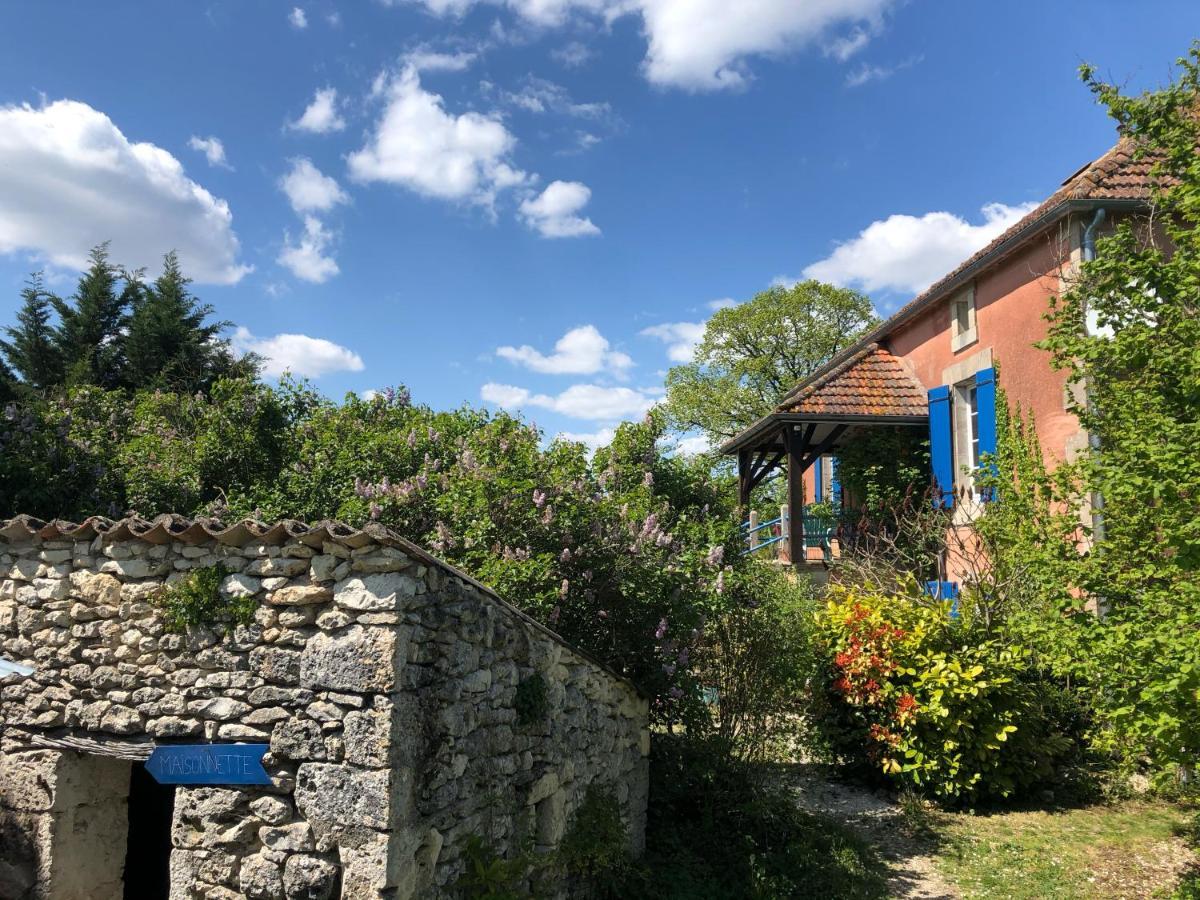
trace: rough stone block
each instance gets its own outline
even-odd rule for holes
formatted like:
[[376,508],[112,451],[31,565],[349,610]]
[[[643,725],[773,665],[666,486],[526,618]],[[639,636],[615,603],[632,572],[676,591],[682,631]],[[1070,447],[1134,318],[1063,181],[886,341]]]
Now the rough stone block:
[[303,687],[364,692],[389,692],[394,688],[405,657],[408,633],[402,628],[375,627],[367,628],[355,625],[336,635],[318,634],[309,639],[301,655],[300,683]]

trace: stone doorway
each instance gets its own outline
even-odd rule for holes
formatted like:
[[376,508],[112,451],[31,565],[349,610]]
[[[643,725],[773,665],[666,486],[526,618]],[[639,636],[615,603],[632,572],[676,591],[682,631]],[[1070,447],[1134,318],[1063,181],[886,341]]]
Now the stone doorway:
[[175,797],[175,788],[157,783],[141,762],[131,765],[128,801],[128,822],[127,845],[124,868],[124,885],[123,900],[168,900],[170,889],[171,834]]

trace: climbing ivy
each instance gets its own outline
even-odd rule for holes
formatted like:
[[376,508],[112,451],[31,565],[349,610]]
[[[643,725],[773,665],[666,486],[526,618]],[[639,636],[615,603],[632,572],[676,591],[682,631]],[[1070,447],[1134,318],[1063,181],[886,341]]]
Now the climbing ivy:
[[228,572],[224,565],[218,564],[193,569],[177,582],[164,586],[155,598],[168,632],[183,632],[189,627],[210,627],[226,624],[247,624],[253,621],[258,603],[250,596],[233,596],[222,593],[221,585]]

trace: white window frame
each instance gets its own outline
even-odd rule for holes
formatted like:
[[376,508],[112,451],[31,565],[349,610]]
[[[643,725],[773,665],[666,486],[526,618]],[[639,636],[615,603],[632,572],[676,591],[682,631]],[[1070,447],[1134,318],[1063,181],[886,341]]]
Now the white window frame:
[[[951,348],[954,353],[977,342],[978,338],[976,315],[975,289],[973,284],[951,298],[949,307],[950,319]],[[967,322],[964,328],[960,320],[959,311],[965,305]]]
[[975,375],[953,385],[951,395],[952,437],[952,452],[955,474],[955,491],[958,498],[955,514],[955,522],[959,524],[973,520],[981,507],[975,492],[974,472],[978,465],[974,455],[978,445],[978,408]]

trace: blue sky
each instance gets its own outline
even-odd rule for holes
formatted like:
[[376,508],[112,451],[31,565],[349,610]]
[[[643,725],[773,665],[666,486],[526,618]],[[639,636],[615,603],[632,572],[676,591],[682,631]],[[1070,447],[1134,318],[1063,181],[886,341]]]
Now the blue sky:
[[119,261],[153,269],[164,250],[177,248],[200,296],[241,327],[236,341],[311,377],[331,397],[405,382],[418,400],[440,407],[483,402],[522,410],[548,432],[599,436],[657,399],[666,367],[686,356],[715,304],[748,298],[777,280],[811,275],[865,289],[885,314],[983,243],[1113,142],[1113,127],[1075,78],[1081,60],[1134,89],[1161,84],[1200,27],[1200,6],[1192,2],[956,2],[936,0],[310,0],[95,4],[77,2],[8,3],[0,13],[0,321],[11,321],[25,275],[44,266],[55,289],[67,294],[89,245],[108,238]]

